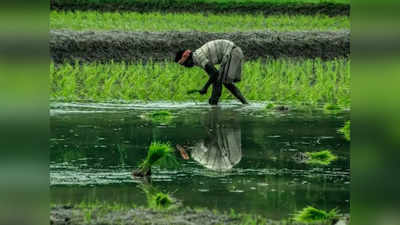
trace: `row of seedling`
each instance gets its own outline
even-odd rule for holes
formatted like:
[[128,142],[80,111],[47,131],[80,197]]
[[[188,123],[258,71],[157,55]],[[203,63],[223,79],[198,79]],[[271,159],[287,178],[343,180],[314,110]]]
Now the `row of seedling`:
[[[203,86],[207,79],[207,75],[200,68],[185,69],[175,63],[167,62],[158,63],[154,62],[140,63],[133,64],[119,63],[110,63],[106,64],[92,63],[80,65],[64,64],[59,65],[51,64],[50,69],[50,96],[52,100],[72,101],[87,100],[100,102],[117,100],[136,101],[207,101],[209,95],[187,95],[188,91]],[[244,64],[242,80],[238,86],[246,98],[251,101],[293,102],[306,102],[310,105],[319,105],[328,103],[342,107],[348,108],[350,104],[350,62],[345,59],[327,61],[307,59],[302,60],[282,59],[272,59],[265,61],[249,61]],[[223,91],[222,99],[234,99],[228,91]]]
[[194,31],[217,32],[238,32],[264,30],[286,31],[307,30],[313,30],[317,31],[324,30],[335,30],[350,29],[350,21],[348,16],[340,16],[332,17],[325,15],[318,15],[314,16],[304,15],[277,15],[265,16],[261,14],[209,14],[205,15],[201,13],[163,13],[155,12],[149,13],[127,12],[109,12],[87,11],[52,11],[50,14],[50,29],[57,29],[86,30],[111,30],[134,31]]

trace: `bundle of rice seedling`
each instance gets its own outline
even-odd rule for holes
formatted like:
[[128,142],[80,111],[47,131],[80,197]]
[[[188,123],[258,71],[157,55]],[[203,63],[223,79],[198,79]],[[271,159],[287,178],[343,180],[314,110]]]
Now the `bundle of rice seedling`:
[[309,158],[306,161],[307,164],[313,164],[324,165],[328,165],[333,161],[337,159],[337,156],[333,155],[329,150],[323,150],[325,151],[313,152],[306,152],[306,156]]
[[344,127],[341,128],[337,131],[342,134],[343,134],[346,140],[350,141],[351,139],[351,132],[350,128],[351,126],[351,122],[349,121],[347,121],[344,126]]
[[139,165],[139,169],[132,174],[135,176],[150,176],[151,174],[151,167],[154,166],[159,166],[162,168],[175,168],[179,165],[175,157],[173,148],[169,144],[158,142],[153,142],[150,146],[148,151],[147,156],[143,162]]
[[146,194],[147,204],[148,202],[148,207],[154,209],[167,209],[174,205],[175,205],[176,201],[175,199],[171,197],[168,193],[164,193],[158,190],[154,187],[150,185],[146,184],[142,184],[138,187]]

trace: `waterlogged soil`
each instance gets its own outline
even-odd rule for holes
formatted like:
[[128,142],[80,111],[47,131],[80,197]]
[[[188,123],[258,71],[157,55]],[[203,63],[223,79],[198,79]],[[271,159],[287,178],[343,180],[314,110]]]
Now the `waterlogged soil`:
[[[343,213],[349,213],[350,185],[350,164],[349,143],[337,131],[349,118],[349,112],[328,112],[316,109],[304,111],[289,107],[289,110],[266,110],[264,104],[254,104],[243,106],[232,103],[224,103],[218,107],[210,107],[205,104],[187,103],[176,104],[164,103],[138,104],[52,103],[50,111],[51,136],[50,141],[50,191],[52,204],[63,205],[74,205],[83,202],[100,202],[111,204],[133,205],[147,207],[146,195],[139,187],[144,181],[163,192],[168,193],[185,207],[197,207],[224,212],[234,212],[258,215],[274,220],[286,219],[295,212],[309,205],[326,210],[337,208]],[[146,181],[132,177],[131,173],[145,157],[149,144],[154,141],[168,142],[173,146],[180,145],[184,147],[190,159],[185,161],[176,150],[180,167],[176,169],[153,168],[151,178]],[[328,149],[339,158],[327,166],[307,165],[304,159],[304,152],[322,151]],[[167,110],[171,115],[163,119],[152,119],[151,113]]]
[[[183,209],[170,211],[146,209],[142,208],[136,208],[127,210],[109,211],[104,212],[100,209],[94,210],[91,213],[89,219],[84,209],[65,206],[57,206],[51,208],[50,215],[50,223],[53,225],[64,225],[93,224],[100,224],[104,225],[109,224],[123,224],[146,225],[150,224],[155,225],[164,225],[171,224],[175,225],[214,224],[241,224],[241,219],[222,214],[218,214],[209,210],[203,210]],[[280,224],[280,223],[272,221],[268,221],[267,224]]]
[[[218,225],[222,224],[229,225],[249,224],[270,225],[299,225],[301,224],[291,221],[276,221],[248,215],[239,215],[215,212],[207,209],[198,209],[182,208],[174,210],[157,210],[142,208],[137,208],[113,210],[106,210],[100,207],[92,210],[89,210],[78,207],[66,206],[53,206],[50,210],[50,225],[80,225],[84,224],[99,225],[109,225],[113,224],[126,225],[146,225],[150,224],[155,225],[193,225],[197,224],[208,225]],[[333,224],[338,225],[344,225],[349,224],[349,215],[344,215],[336,222],[327,222],[322,225],[329,225]]]
[[347,58],[350,53],[350,32],[346,30],[331,32],[304,31],[288,32],[267,31],[253,32],[240,32],[220,33],[198,32],[179,32],[175,31],[165,32],[136,32],[114,31],[85,31],[51,30],[49,43],[51,57],[54,62],[59,63],[79,61],[86,62],[91,62],[95,61],[102,62],[117,61],[132,62],[152,60],[156,61],[173,60],[177,49],[196,49],[202,46],[206,42],[218,39],[225,39],[233,41],[236,45],[242,48],[246,60],[252,60],[262,58],[297,57],[306,58],[321,58],[327,60],[337,58]]

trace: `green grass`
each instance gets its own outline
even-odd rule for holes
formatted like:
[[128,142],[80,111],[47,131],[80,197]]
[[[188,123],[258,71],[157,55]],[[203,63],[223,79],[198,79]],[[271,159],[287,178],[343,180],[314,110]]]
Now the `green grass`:
[[[187,95],[188,90],[201,88],[208,78],[205,72],[199,68],[187,69],[175,63],[154,63],[150,62],[146,64],[140,63],[131,65],[123,63],[97,64],[93,63],[81,65],[61,64],[56,65],[52,63],[50,67],[50,99],[58,101],[89,101],[100,102],[121,100],[126,102],[139,101],[200,101],[205,102],[211,94],[211,87],[206,95],[202,96],[198,94]],[[242,81],[237,84],[246,98],[251,101],[267,101],[291,103],[305,103],[309,105],[317,105],[329,103],[346,107],[350,107],[350,62],[344,59],[331,61],[313,60],[309,59],[303,60],[279,59],[275,60],[269,60],[265,63],[258,61],[250,61],[245,63],[243,68]],[[224,87],[222,99],[234,99]]]
[[181,13],[177,14],[173,13],[156,13],[118,12],[103,12],[90,11],[86,12],[78,11],[52,11],[50,14],[50,29],[57,29],[88,30],[113,30],[136,31],[188,31],[225,32],[244,31],[269,30],[283,31],[306,30],[331,30],[350,29],[350,21],[348,17],[344,16],[331,17],[324,15],[309,16],[301,15],[291,16],[287,15],[265,16],[259,14],[253,15],[225,14],[209,14],[206,16],[199,13]]
[[324,222],[328,222],[332,220],[336,219],[340,216],[338,215],[339,211],[335,209],[333,209],[328,212],[309,206],[308,206],[295,214],[293,218],[296,222],[307,224],[312,224]]
[[347,121],[344,126],[344,127],[341,128],[337,131],[342,134],[343,134],[346,140],[349,141],[351,140],[351,122],[349,121]]
[[309,158],[306,161],[307,164],[318,165],[328,165],[333,161],[337,159],[337,156],[333,155],[330,150],[323,150],[325,151],[313,152],[306,152],[306,156]]

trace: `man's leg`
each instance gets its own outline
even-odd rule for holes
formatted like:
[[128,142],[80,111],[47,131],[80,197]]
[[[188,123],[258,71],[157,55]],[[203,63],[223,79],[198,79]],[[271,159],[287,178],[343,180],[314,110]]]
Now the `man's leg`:
[[224,84],[225,87],[240,101],[244,104],[248,104],[248,103],[244,97],[241,93],[239,89],[232,83],[228,83],[230,84]]
[[209,100],[209,104],[212,105],[217,105],[220,97],[222,93],[222,83],[217,81],[213,83],[212,95],[211,96]]
[[240,91],[233,83],[241,80],[242,66],[244,57],[242,51],[238,46],[237,48],[233,49],[231,53],[230,61],[228,65],[227,71],[223,71],[226,73],[224,82],[223,82],[225,87],[241,102],[244,104],[248,104],[248,103]]

